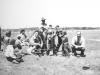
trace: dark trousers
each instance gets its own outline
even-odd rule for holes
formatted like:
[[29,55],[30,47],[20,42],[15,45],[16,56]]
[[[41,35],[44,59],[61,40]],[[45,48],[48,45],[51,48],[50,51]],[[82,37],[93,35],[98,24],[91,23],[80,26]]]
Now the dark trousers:
[[14,58],[10,57],[6,57],[8,61],[13,62],[11,61],[16,60]]
[[47,45],[44,43],[42,47],[41,53],[42,53],[43,56],[44,54],[44,53],[47,49]]
[[85,48],[81,47],[77,48],[74,47],[76,46],[72,46],[72,53],[74,53],[74,55],[77,55],[77,52],[75,51],[81,51],[81,54],[79,55],[84,55]]

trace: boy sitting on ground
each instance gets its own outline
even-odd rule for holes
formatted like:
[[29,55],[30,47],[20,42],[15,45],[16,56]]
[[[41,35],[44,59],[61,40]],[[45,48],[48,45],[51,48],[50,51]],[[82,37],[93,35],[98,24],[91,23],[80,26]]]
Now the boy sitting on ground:
[[6,49],[4,54],[5,54],[6,57],[8,61],[12,62],[17,63],[23,62],[22,55],[18,53],[14,54],[16,53],[14,51],[16,47],[15,42],[15,41],[16,40],[12,39]]

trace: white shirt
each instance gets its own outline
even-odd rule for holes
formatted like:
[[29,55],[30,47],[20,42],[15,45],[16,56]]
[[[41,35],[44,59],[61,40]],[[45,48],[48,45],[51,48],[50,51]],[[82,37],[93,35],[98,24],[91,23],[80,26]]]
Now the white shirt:
[[30,39],[30,44],[33,45],[34,43],[34,39],[37,38],[33,35]]
[[14,54],[14,50],[13,45],[8,45],[6,49],[5,50],[5,56],[8,57],[16,58],[16,56]]
[[77,42],[77,36],[76,36],[72,38],[72,45],[74,45],[75,47],[75,45],[83,47],[85,47],[85,40],[81,35],[81,38],[79,42]]

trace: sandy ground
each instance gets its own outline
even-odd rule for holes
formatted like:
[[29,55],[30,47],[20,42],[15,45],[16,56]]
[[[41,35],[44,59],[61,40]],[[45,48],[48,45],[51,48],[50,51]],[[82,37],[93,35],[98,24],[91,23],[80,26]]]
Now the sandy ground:
[[[65,74],[72,75],[100,75],[100,51],[95,51],[91,50],[91,52],[86,52],[86,55],[88,56],[84,57],[77,57],[73,56],[67,57],[62,57],[60,53],[59,54],[58,56],[45,56],[47,55],[40,57],[33,55],[28,55],[23,57],[24,61],[23,63],[17,64],[13,64],[7,61],[3,55],[4,54],[0,53],[0,75],[67,75]],[[84,66],[89,66],[90,68],[91,69],[83,70],[82,67]]]
[[[97,31],[94,32],[90,31],[86,32],[88,31],[82,31],[85,32],[82,34],[86,36],[85,37],[86,39],[86,52],[85,50],[86,57],[74,57],[76,56],[65,57],[61,56],[61,55],[60,51],[58,56],[46,56],[46,55],[39,58],[38,56],[32,55],[28,55],[23,57],[24,60],[25,61],[19,64],[12,64],[12,63],[7,61],[4,56],[2,52],[0,52],[0,75],[100,75],[100,41],[97,40],[100,40],[100,30],[99,32]],[[90,68],[86,70],[83,70],[82,67],[84,66],[89,66]],[[68,37],[70,38],[74,35],[75,31],[71,36]],[[73,31],[68,32],[71,34],[72,32]],[[88,32],[88,35],[86,35],[85,34],[87,34]]]

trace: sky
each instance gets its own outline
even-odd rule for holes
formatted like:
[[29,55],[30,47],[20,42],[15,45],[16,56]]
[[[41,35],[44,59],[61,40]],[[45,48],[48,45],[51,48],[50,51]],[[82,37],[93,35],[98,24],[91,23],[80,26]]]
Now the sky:
[[46,22],[48,25],[52,24],[54,28],[57,24],[58,25],[61,27],[100,27],[100,1],[98,0],[0,0],[0,24],[1,28],[8,29],[24,28],[35,27],[40,27],[41,25],[41,19],[42,17],[46,18]]

